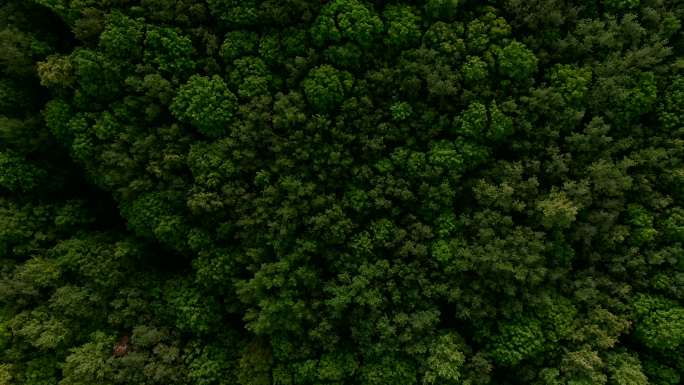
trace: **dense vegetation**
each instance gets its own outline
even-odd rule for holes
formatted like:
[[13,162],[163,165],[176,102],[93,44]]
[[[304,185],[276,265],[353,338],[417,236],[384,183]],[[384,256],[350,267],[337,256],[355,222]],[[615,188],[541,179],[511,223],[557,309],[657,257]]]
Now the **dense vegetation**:
[[684,4],[679,0],[329,0],[3,0],[0,11],[0,384],[35,385],[308,385],[450,385],[673,385],[684,383]]

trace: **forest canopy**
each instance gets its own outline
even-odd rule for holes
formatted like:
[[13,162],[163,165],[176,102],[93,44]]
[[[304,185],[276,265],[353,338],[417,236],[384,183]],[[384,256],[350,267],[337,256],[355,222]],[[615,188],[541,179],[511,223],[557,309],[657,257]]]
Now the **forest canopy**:
[[0,385],[676,385],[684,382],[684,3],[680,0],[5,0],[0,2]]

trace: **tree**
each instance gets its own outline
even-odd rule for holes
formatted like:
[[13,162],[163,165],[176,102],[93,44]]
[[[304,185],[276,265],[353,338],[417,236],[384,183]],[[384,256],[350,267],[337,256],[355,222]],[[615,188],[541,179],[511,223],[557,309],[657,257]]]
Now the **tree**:
[[522,80],[527,79],[535,73],[537,69],[537,65],[538,61],[534,54],[523,44],[514,40],[513,42],[496,51],[499,68],[501,74],[514,80]]
[[307,100],[312,108],[316,111],[321,112],[329,111],[340,105],[345,97],[345,93],[349,91],[353,84],[353,77],[347,72],[338,70],[331,66],[327,65],[322,66],[312,69],[304,80],[302,84]]
[[370,47],[373,43],[374,39],[383,31],[383,25],[382,20],[377,16],[363,2],[356,0],[334,0],[324,6],[314,23],[311,32],[314,43],[320,46],[330,43],[339,43],[345,41],[351,41],[365,48]]
[[219,76],[207,77],[193,75],[179,90],[170,107],[173,114],[181,121],[192,124],[201,133],[210,137],[220,137],[226,133],[229,125],[233,119],[236,107],[236,97],[228,88],[225,82]]
[[0,6],[0,383],[23,385],[146,384],[150,385],[383,384],[545,385],[678,384],[684,371],[684,167],[681,3],[669,0],[529,1],[210,0],[206,1],[5,0]]

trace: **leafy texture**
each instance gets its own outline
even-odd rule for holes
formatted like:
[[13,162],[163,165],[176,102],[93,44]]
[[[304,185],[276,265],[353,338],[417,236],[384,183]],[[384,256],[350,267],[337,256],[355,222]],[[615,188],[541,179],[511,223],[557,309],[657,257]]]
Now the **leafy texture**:
[[678,385],[684,378],[684,4],[676,0],[506,1],[444,0],[205,0],[5,0],[0,5],[0,385]]

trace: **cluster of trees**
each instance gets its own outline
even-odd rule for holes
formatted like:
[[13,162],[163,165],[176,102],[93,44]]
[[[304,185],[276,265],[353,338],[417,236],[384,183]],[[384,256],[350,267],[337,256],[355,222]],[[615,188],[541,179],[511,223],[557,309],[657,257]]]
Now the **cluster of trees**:
[[679,0],[329,0],[5,0],[0,11],[0,384],[26,385],[229,385],[457,384],[478,385],[675,385],[684,381],[684,6]]

